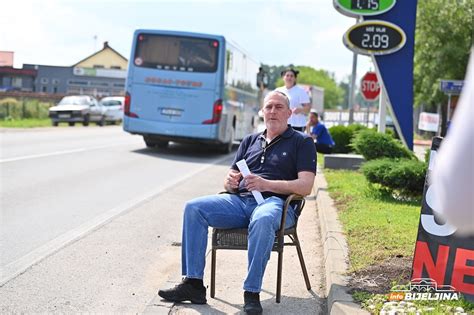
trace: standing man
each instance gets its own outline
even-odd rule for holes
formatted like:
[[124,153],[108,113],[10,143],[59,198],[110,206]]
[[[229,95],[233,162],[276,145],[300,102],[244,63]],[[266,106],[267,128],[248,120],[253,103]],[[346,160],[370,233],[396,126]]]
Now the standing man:
[[310,116],[307,124],[306,131],[314,140],[315,145],[317,152],[327,154],[331,154],[335,143],[328,130],[325,125],[320,122],[318,113],[314,110],[311,110]]
[[307,116],[311,108],[309,96],[302,88],[296,86],[297,82],[296,81],[299,71],[292,68],[288,68],[281,72],[281,76],[284,82],[284,86],[276,89],[278,91],[285,93],[288,97],[290,101],[290,107],[292,114],[288,121],[288,125],[289,123],[293,129],[303,132],[305,131]]
[[[316,153],[312,140],[309,136],[295,131],[286,124],[291,114],[288,97],[281,92],[273,91],[265,97],[263,111],[266,128],[264,132],[249,135],[244,138],[224,182],[225,191],[231,193],[200,197],[187,202],[184,212],[182,242],[182,273],[185,277],[181,283],[169,290],[161,290],[157,293],[166,300],[175,302],[188,301],[198,304],[206,303],[206,289],[203,283],[206,251],[209,227],[230,228],[249,228],[248,247],[248,273],[243,286],[244,292],[244,311],[248,314],[262,314],[259,295],[266,265],[269,259],[276,232],[279,228],[282,210],[286,197],[291,194],[307,195],[311,193],[316,171]],[[235,164],[242,159],[246,159],[251,174],[243,178]],[[296,221],[294,210],[290,207],[287,215],[286,227],[291,227]],[[255,190],[262,193],[265,201],[258,205],[251,192]]]

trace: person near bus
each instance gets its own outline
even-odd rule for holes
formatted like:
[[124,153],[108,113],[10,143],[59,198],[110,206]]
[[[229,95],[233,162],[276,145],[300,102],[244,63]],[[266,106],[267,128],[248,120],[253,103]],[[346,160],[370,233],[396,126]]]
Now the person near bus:
[[[201,197],[188,201],[185,206],[183,221],[182,252],[182,269],[183,281],[172,289],[159,290],[158,295],[166,300],[176,302],[189,301],[196,304],[206,304],[206,289],[203,282],[208,234],[208,227],[231,228],[249,228],[248,249],[248,273],[243,285],[244,293],[244,311],[249,314],[262,314],[262,308],[259,295],[261,290],[264,271],[273,246],[275,234],[279,227],[281,216],[281,210],[288,195],[292,194],[307,195],[312,191],[316,170],[316,154],[312,139],[307,135],[294,130],[286,123],[291,114],[288,97],[279,91],[272,91],[265,97],[263,110],[264,114],[265,131],[248,135],[242,141],[229,171],[224,180],[224,188],[230,194],[221,194]],[[239,171],[236,162],[245,159],[251,174],[244,177]],[[286,228],[295,224],[295,212],[290,206],[286,220]],[[260,191],[265,199],[259,206],[250,191]]]
[[292,114],[288,121],[288,122],[294,129],[299,131],[304,132],[308,114],[311,108],[310,99],[308,94],[305,90],[300,87],[296,85],[297,78],[299,71],[292,68],[288,68],[281,72],[281,76],[284,82],[284,86],[278,88],[275,90],[285,93],[288,97],[290,101],[290,107]]
[[315,110],[311,110],[309,118],[306,127],[306,131],[314,140],[316,151],[320,153],[327,154],[331,154],[335,143],[331,136],[329,131],[324,124],[319,121],[319,115]]

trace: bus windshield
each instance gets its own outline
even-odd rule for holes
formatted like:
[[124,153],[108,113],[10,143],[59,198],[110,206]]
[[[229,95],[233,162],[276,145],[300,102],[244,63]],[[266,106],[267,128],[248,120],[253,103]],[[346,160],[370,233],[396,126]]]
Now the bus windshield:
[[151,68],[163,70],[196,72],[216,72],[219,41],[208,39],[176,36],[149,34],[139,34],[134,59],[134,64],[139,67]]

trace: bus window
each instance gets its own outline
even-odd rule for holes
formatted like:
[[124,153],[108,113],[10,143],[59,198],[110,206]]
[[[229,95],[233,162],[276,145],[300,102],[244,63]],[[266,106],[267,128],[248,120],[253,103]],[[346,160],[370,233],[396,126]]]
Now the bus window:
[[179,71],[200,72],[215,72],[217,68],[218,43],[216,40],[197,38],[179,37],[166,35],[144,34],[140,34],[138,38],[134,62],[136,66],[141,67]]

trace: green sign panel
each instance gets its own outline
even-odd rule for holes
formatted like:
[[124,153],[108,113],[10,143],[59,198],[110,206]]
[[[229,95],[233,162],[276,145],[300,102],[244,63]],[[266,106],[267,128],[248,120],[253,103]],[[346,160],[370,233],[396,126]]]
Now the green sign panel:
[[395,24],[380,20],[369,20],[354,25],[344,34],[343,41],[347,48],[357,53],[367,55],[384,55],[393,53],[404,47],[406,40],[406,36],[404,31]]
[[341,13],[348,16],[352,17],[363,16],[368,16],[381,14],[390,10],[395,4],[397,0],[333,0],[333,4],[336,9]]

